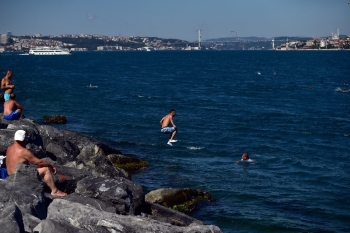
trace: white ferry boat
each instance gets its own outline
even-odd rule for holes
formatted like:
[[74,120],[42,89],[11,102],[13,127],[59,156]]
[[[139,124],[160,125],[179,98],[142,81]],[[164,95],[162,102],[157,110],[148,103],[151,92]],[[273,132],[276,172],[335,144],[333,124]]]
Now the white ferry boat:
[[38,48],[34,48],[30,49],[28,54],[31,55],[70,55],[71,53],[72,52],[58,47],[55,48],[51,47],[36,47]]

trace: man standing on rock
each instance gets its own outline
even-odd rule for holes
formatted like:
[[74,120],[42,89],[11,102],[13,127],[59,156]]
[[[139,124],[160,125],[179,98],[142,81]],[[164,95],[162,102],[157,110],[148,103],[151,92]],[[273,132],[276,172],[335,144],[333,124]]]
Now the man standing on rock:
[[1,80],[1,87],[4,91],[4,100],[6,101],[10,100],[10,97],[14,97],[14,92],[13,94],[14,88],[14,86],[11,80],[11,79],[13,72],[10,70],[8,70],[5,77]]
[[[176,115],[176,111],[173,109],[171,109],[169,114],[168,114],[161,119],[160,122],[161,128],[161,132],[165,134],[171,134],[170,137],[170,138],[167,144],[171,146],[172,146],[172,143],[178,141],[173,139],[175,136],[177,132],[177,130],[176,126],[173,121],[173,117]],[[169,127],[170,123],[173,127]]]
[[51,190],[51,195],[59,197],[63,197],[67,195],[67,194],[59,190],[55,185],[53,177],[51,173],[50,168],[52,168],[54,174],[58,173],[56,167],[52,164],[45,161],[39,159],[34,156],[26,147],[27,142],[26,133],[24,130],[17,130],[14,137],[14,143],[8,147],[6,154],[6,164],[8,175],[12,175],[16,172],[17,165],[21,163],[29,165],[29,163],[38,166],[37,170],[39,175]]

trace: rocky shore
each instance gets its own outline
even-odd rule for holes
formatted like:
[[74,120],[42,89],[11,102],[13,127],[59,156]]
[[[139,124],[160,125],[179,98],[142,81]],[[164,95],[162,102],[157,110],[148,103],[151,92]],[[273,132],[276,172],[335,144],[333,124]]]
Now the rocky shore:
[[[170,202],[180,205],[176,200],[180,197],[189,198],[185,195],[194,195],[195,191],[186,189],[184,191],[170,189],[158,191],[158,193],[174,194],[176,198],[169,201],[169,197],[156,197],[154,190],[148,199],[141,186],[131,180],[128,172],[114,165],[125,165],[125,161],[131,161],[130,169],[136,171],[135,165],[139,160],[124,155],[118,150],[98,141],[75,132],[60,130],[48,125],[41,125],[27,118],[23,117],[16,121],[6,121],[0,113],[0,155],[5,155],[8,146],[12,144],[15,132],[20,129],[25,130],[29,138],[27,148],[37,157],[55,164],[59,172],[54,176],[56,185],[61,190],[68,193],[68,197],[60,198],[51,196],[49,191],[37,177],[36,172],[36,167],[22,164],[18,166],[15,174],[0,181],[0,220],[1,232],[13,233],[32,232],[40,233],[75,232],[83,233],[88,232],[104,233],[119,232],[137,233],[154,232],[218,233],[222,231],[217,226],[208,225],[185,214],[166,207]],[[147,166],[147,162],[141,161],[141,166]],[[208,195],[204,192],[199,193],[203,196]]]

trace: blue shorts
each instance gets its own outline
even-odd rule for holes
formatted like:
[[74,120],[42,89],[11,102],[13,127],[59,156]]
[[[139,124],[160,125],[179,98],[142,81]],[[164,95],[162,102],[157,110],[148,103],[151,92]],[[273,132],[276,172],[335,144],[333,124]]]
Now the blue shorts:
[[6,101],[10,100],[11,94],[7,93],[4,93],[4,100]]
[[175,130],[175,128],[173,127],[165,127],[161,129],[161,132],[165,134],[170,134],[174,132]]
[[15,111],[10,114],[6,116],[4,116],[4,119],[9,120],[18,120],[20,118],[20,114],[16,111],[18,110]]

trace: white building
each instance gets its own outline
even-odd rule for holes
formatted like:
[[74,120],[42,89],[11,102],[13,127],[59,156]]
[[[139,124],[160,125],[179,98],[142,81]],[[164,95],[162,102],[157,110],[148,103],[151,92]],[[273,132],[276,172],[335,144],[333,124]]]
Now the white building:
[[9,34],[1,34],[0,37],[0,44],[7,44],[9,42],[9,38],[11,38],[7,35]]

